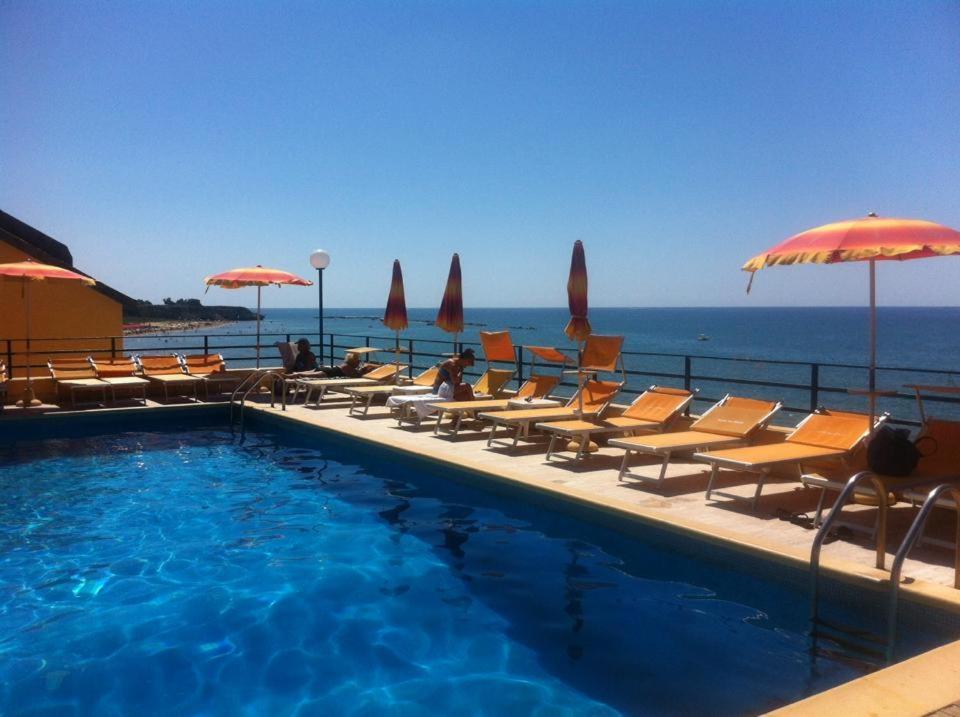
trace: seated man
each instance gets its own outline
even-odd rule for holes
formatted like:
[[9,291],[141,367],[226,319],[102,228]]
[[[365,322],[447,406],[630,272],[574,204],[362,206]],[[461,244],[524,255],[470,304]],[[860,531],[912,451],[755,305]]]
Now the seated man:
[[316,356],[312,353],[310,343],[306,338],[300,338],[297,342],[297,351],[292,368],[292,372],[297,373],[317,370],[317,363]]

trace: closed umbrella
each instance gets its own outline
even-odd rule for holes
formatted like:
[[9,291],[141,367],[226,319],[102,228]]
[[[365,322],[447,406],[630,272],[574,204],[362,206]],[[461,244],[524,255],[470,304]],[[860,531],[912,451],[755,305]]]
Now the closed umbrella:
[[22,400],[17,402],[17,406],[27,407],[40,405],[40,401],[35,398],[32,385],[31,368],[31,287],[33,282],[38,281],[57,280],[78,281],[85,285],[94,286],[97,282],[90,277],[56,266],[44,264],[29,259],[22,262],[0,264],[0,278],[21,281],[25,298],[26,324],[26,372],[27,382]]
[[464,329],[462,286],[460,263],[458,254],[454,252],[446,286],[436,320],[435,325],[446,332],[454,334],[454,353],[458,352],[458,336]]
[[[384,325],[395,332],[396,336],[396,362],[399,367],[399,334],[408,327],[408,322],[401,266],[399,260],[395,260],[393,264],[391,284],[383,321]],[[399,383],[399,368],[395,375],[395,380]]]
[[882,218],[871,212],[867,217],[824,225],[793,236],[749,260],[742,268],[751,273],[749,291],[756,271],[771,266],[808,263],[819,264],[859,261],[869,261],[870,344],[869,349],[869,407],[871,426],[875,413],[876,388],[875,383],[877,334],[876,321],[876,261],[900,261],[939,256],[960,254],[960,231],[929,221],[912,219]]
[[568,338],[578,342],[578,362],[577,373],[578,381],[579,409],[581,413],[583,406],[581,369],[582,363],[583,343],[591,332],[591,326],[587,317],[588,311],[588,283],[584,249],[581,241],[577,240],[574,244],[567,287],[569,309],[571,316],[569,321],[565,328],[565,332]]
[[261,288],[270,285],[286,285],[311,286],[313,282],[284,271],[258,266],[235,269],[207,277],[203,280],[207,287],[216,286],[227,289],[235,289],[251,286],[257,286],[256,351],[256,368],[260,368],[260,324]]

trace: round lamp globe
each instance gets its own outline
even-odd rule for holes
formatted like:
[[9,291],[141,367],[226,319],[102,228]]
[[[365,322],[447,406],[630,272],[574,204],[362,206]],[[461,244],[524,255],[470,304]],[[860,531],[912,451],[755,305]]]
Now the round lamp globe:
[[319,248],[310,255],[310,263],[313,268],[318,270],[322,270],[328,267],[331,261],[330,256],[327,252]]

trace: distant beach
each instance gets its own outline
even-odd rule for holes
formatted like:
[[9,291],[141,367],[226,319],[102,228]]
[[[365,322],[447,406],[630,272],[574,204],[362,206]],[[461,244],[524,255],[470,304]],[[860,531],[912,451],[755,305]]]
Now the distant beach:
[[150,335],[188,332],[205,329],[219,328],[237,322],[229,321],[176,320],[153,320],[148,322],[128,324],[123,325],[124,336]]

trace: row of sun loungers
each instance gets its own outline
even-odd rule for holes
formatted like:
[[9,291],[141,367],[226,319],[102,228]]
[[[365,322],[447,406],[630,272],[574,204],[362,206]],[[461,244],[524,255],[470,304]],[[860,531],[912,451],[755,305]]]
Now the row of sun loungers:
[[104,401],[116,401],[118,391],[126,392],[133,399],[146,403],[146,390],[152,384],[162,388],[165,400],[169,400],[170,393],[191,394],[194,400],[198,400],[198,389],[201,385],[208,396],[212,388],[219,392],[236,385],[240,379],[226,371],[226,364],[220,354],[208,354],[183,356],[174,354],[165,356],[140,356],[115,359],[96,359],[92,358],[51,360],[47,363],[50,375],[56,385],[58,394],[68,391],[71,405],[76,406],[78,394],[91,395]]

